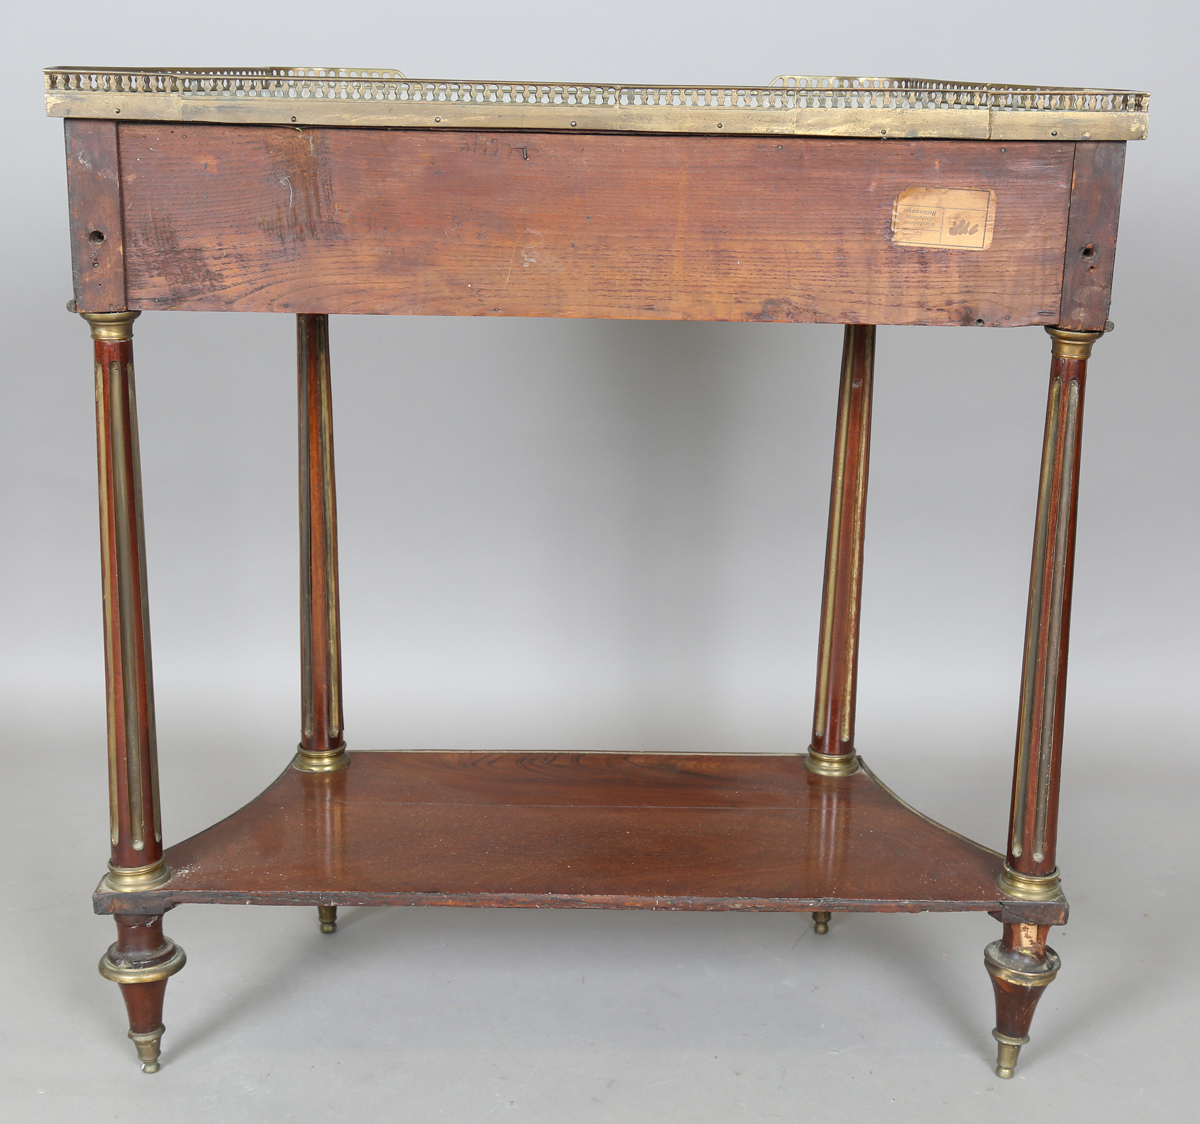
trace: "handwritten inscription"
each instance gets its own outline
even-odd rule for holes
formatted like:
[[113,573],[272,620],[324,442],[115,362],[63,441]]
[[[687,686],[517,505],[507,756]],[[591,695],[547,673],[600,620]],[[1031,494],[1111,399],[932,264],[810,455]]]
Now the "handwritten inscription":
[[894,203],[891,224],[893,242],[898,245],[945,249],[986,250],[991,244],[996,216],[996,195],[989,189],[928,187],[911,187],[901,191]]

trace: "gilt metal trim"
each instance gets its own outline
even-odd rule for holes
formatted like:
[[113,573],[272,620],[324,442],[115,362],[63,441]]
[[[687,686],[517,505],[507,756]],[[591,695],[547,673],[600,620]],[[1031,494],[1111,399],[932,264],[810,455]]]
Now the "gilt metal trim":
[[50,116],[114,119],[403,128],[438,128],[797,135],[1014,140],[1132,140],[1146,137],[1149,95],[1143,92],[975,83],[908,78],[782,75],[763,86],[699,86],[546,83],[410,79],[395,70],[277,67],[230,69],[139,69],[57,66],[44,71],[47,112]]

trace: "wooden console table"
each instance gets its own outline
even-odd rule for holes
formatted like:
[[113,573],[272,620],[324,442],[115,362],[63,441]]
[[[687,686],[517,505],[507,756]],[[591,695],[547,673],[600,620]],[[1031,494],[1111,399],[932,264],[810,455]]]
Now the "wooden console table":
[[[95,340],[112,852],[94,907],[116,920],[118,936],[100,966],[122,988],[142,1069],[157,1070],[166,979],[185,964],[183,951],[162,934],[162,915],[183,902],[317,906],[323,932],[335,931],[337,906],[390,904],[809,911],[823,933],[832,911],[989,911],[1003,927],[984,955],[997,1001],[998,1074],[1011,1077],[1037,1001],[1060,967],[1046,934],[1067,918],[1055,847],[1083,397],[1088,355],[1107,325],[1125,142],[1146,135],[1147,94],[878,79],[783,77],[762,88],[682,88],[412,81],[395,71],[287,70],[142,71],[59,67],[45,72],[49,114],[65,117],[75,301]],[[328,314],[335,313],[539,316],[843,323],[845,327],[812,740],[793,755],[415,752],[349,752],[343,739]],[[863,764],[854,747],[856,668],[876,324],[1047,328],[1052,354],[1007,851],[1003,855],[938,826],[899,800]],[[157,309],[294,313],[298,320],[302,678],[301,742],[289,767],[260,797],[207,831],[164,850],[160,820],[131,336],[135,317]]]

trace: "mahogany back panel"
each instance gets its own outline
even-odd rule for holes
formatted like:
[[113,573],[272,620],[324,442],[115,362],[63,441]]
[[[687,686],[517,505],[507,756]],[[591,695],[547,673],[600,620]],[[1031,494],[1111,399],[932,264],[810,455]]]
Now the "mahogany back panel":
[[[127,300],[129,308],[385,314],[484,315],[1003,326],[1058,322],[1075,150],[1073,143],[619,135],[221,126],[128,122],[120,125]],[[926,249],[892,243],[892,204],[903,189],[915,186],[992,189],[998,202],[994,238],[987,250]]]

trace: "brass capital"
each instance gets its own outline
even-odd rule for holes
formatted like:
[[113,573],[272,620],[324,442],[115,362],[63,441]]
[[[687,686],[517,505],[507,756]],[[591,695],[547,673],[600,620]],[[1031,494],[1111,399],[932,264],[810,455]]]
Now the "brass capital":
[[137,892],[156,888],[166,883],[171,878],[171,872],[160,857],[156,862],[140,867],[130,868],[118,867],[110,862],[108,872],[103,881],[104,888],[119,892]]
[[830,777],[837,777],[851,775],[859,769],[859,760],[856,754],[852,753],[834,755],[819,753],[810,748],[805,758],[804,764],[807,770],[818,775]]
[[1090,357],[1094,343],[1104,335],[1104,331],[1087,331],[1073,330],[1050,326],[1046,326],[1045,331],[1052,337],[1052,354],[1056,358],[1080,359],[1085,360]]
[[1050,901],[1062,896],[1062,885],[1057,868],[1048,875],[1029,875],[1018,872],[1006,863],[1003,871],[997,880],[999,888],[1010,897],[1028,901]]
[[298,746],[298,750],[291,764],[294,769],[305,772],[318,773],[334,772],[349,766],[351,759],[344,743],[330,752],[314,752],[305,750],[303,746]]
[[140,315],[140,311],[117,311],[119,312],[79,313],[90,325],[92,339],[111,342],[132,340],[132,322]]

